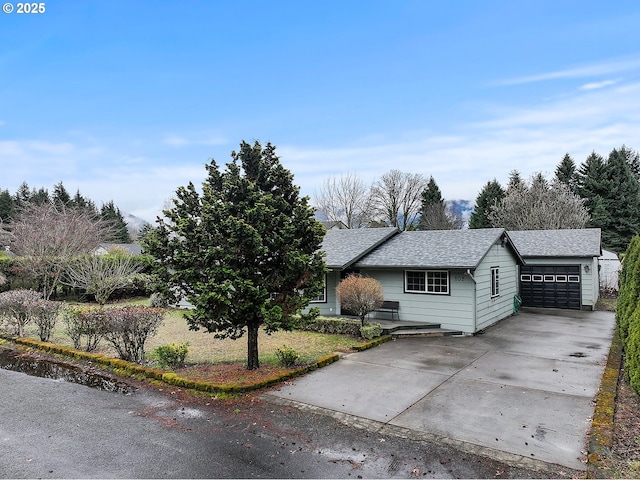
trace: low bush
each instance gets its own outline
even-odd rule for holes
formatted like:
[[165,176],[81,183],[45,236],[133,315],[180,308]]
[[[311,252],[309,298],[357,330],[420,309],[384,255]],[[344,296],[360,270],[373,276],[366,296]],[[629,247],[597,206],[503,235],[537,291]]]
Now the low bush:
[[0,293],[0,317],[7,323],[13,334],[23,338],[24,334],[24,328],[33,320],[33,312],[38,302],[42,300],[42,294],[33,290],[19,289]]
[[38,333],[39,337],[42,342],[48,342],[55,327],[59,313],[62,308],[62,303],[41,299],[33,303],[30,313],[33,321],[38,328]]
[[72,341],[75,348],[90,352],[96,349],[102,337],[105,315],[103,308],[70,306],[68,305],[63,308],[62,313],[63,319],[66,325],[66,332]]
[[160,367],[164,368],[168,367],[174,369],[183,367],[185,364],[186,357],[188,353],[189,342],[184,342],[182,343],[174,343],[160,346],[154,349],[152,353],[153,357],[157,360]]
[[378,323],[368,323],[360,328],[360,335],[364,338],[368,340],[381,336],[383,331],[382,326]]
[[105,308],[105,320],[103,332],[103,336],[114,348],[121,359],[140,364],[145,361],[145,344],[148,339],[155,334],[162,323],[164,318],[164,310],[160,309],[142,306],[124,306],[124,307]]
[[276,349],[275,353],[278,360],[281,365],[285,367],[292,367],[296,362],[300,356],[296,350],[285,345],[281,347]]
[[314,321],[303,326],[302,327],[303,330],[311,331],[328,334],[342,334],[358,336],[360,335],[360,330],[361,324],[359,320],[342,318],[317,317]]

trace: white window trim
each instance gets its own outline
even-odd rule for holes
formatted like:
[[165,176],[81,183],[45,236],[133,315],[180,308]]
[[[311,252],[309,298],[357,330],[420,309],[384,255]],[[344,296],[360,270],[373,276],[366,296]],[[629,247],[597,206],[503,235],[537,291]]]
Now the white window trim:
[[[405,293],[431,294],[434,295],[450,295],[450,275],[448,270],[405,270],[404,275],[404,289]],[[435,273],[446,273],[446,291],[438,292],[433,291],[429,291],[429,275]],[[424,274],[425,290],[408,290],[408,281],[407,274],[409,273],[420,273]]]
[[327,303],[327,274],[324,275],[323,284],[323,291],[321,295],[310,301],[310,303]]
[[495,266],[497,267],[491,267],[491,298],[495,298],[499,296],[500,296],[499,279],[499,267]]

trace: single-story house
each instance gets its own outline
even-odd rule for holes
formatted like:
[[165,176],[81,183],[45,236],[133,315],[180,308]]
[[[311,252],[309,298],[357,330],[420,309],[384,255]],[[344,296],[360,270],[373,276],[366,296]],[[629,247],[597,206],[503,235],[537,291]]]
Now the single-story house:
[[94,251],[94,255],[105,255],[109,253],[114,250],[118,250],[128,254],[136,256],[142,254],[142,248],[140,244],[136,243],[103,243],[98,246]]
[[581,229],[509,231],[509,235],[526,263],[520,266],[519,277],[519,291],[524,306],[578,309],[593,309],[599,297],[600,286],[598,258],[602,255],[601,240],[601,230],[597,228]]
[[[433,322],[441,324],[442,328],[458,330],[467,333],[475,333],[512,314],[514,307],[514,298],[518,291],[518,268],[524,261],[507,232],[502,228],[486,229],[433,231],[412,231],[400,232],[394,228],[370,228],[372,229],[328,230],[322,245],[329,271],[326,277],[325,293],[312,304],[325,315],[341,315],[341,306],[334,290],[341,279],[351,273],[359,273],[376,279],[382,284],[385,300],[399,302],[398,317],[405,321]],[[389,315],[378,311],[375,315]]]

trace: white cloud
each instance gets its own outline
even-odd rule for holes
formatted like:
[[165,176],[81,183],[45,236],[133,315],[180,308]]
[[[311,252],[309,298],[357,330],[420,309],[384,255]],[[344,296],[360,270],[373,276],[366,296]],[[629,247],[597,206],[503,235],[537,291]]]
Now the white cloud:
[[405,138],[389,142],[382,142],[365,147],[339,147],[323,149],[306,149],[301,146],[283,146],[279,151],[284,164],[296,174],[296,180],[302,187],[303,193],[311,195],[324,178],[354,170],[354,164],[359,166],[357,173],[368,182],[392,169],[434,176],[446,198],[474,200],[484,184],[494,178],[505,184],[510,170],[518,169],[525,177],[539,171],[551,176],[565,153],[570,153],[578,165],[594,150],[606,156],[611,150],[623,144],[638,149],[640,145],[633,145],[640,127],[640,83],[597,90],[586,90],[579,94],[523,108],[513,106],[508,109],[501,108],[501,114],[478,123],[457,125],[454,134],[434,135],[432,131],[420,135],[414,132],[410,141]]
[[533,83],[552,80],[576,78],[582,78],[606,75],[636,70],[640,69],[640,58],[625,58],[623,59],[617,59],[555,71],[508,79],[500,80],[494,83],[497,85],[515,85]]
[[619,82],[616,80],[606,80],[598,82],[593,82],[585,84],[580,87],[580,90],[593,90],[607,87],[608,86],[614,85]]

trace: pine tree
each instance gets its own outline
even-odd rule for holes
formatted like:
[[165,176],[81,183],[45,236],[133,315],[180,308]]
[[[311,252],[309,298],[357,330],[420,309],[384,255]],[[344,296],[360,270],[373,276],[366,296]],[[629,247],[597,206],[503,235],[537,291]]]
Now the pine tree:
[[592,152],[578,170],[577,194],[585,200],[585,205],[591,214],[594,210],[596,196],[603,199],[608,198],[610,188],[606,181],[606,167],[604,159],[595,152]]
[[0,223],[8,223],[14,215],[15,211],[15,200],[7,188],[4,190],[0,190]]
[[106,204],[103,204],[101,211],[101,218],[110,225],[113,231],[112,238],[111,240],[116,243],[131,243],[131,239],[129,234],[127,225],[119,209],[114,204],[113,199]]
[[555,173],[555,178],[559,181],[567,185],[572,193],[577,193],[578,175],[575,162],[567,152],[556,168]]
[[442,196],[440,189],[432,175],[422,193],[422,204],[419,223],[420,230],[447,230],[458,229],[462,227],[463,220],[448,208]]
[[173,207],[165,211],[166,220],[159,219],[157,227],[145,236],[145,250],[159,260],[170,287],[187,293],[188,300],[196,307],[185,315],[191,329],[204,328],[218,337],[238,339],[247,333],[247,369],[259,369],[258,348],[258,330],[263,325],[268,332],[292,328],[292,316],[322,291],[324,264],[320,250],[324,229],[316,219],[307,197],[299,198],[299,188],[293,184],[293,175],[281,165],[274,146],[268,144],[263,148],[257,141],[253,146],[243,141],[239,152],[232,152],[232,160],[222,172],[214,160],[206,166],[208,173],[200,194],[192,183],[177,190]]
[[608,195],[603,197],[603,205],[608,215],[603,221],[603,225],[599,225],[605,233],[603,237],[603,243],[605,247],[616,252],[623,252],[633,237],[640,232],[640,184],[631,169],[629,162],[628,151],[623,149],[613,149],[610,154],[606,163],[605,180],[609,188]]
[[496,179],[486,183],[476,199],[474,210],[471,215],[469,223],[469,228],[489,228],[492,226],[488,216],[491,210],[491,208],[504,198],[507,193]]
[[58,205],[65,206],[69,205],[71,201],[71,197],[64,186],[61,180],[59,183],[54,186],[53,197],[53,201]]

